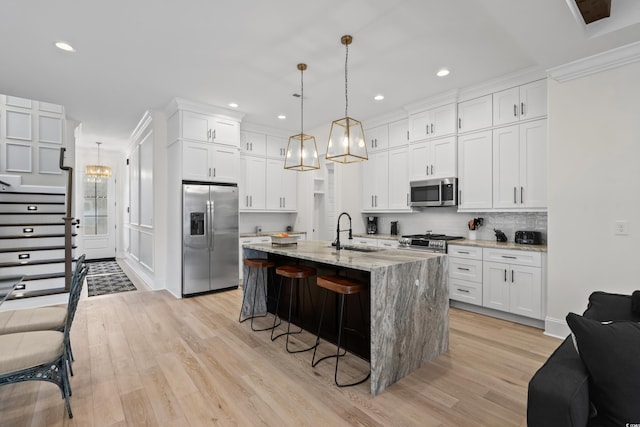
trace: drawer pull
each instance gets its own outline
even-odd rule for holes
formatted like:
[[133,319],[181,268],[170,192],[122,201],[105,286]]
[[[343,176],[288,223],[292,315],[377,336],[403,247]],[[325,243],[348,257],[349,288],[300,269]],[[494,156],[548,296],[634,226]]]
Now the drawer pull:
[[466,251],[457,251],[458,253],[463,254],[470,254],[470,252]]
[[502,258],[511,259],[517,259],[517,257],[516,256],[512,256],[502,255]]
[[468,271],[471,269],[467,268],[457,267],[458,270]]
[[470,291],[466,289],[463,289],[457,288],[457,291],[465,293],[469,293]]

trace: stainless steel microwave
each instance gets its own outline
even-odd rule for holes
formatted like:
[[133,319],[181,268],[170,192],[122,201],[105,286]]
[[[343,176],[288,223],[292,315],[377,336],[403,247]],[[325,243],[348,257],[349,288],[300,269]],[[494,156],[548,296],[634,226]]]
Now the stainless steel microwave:
[[458,201],[457,196],[457,178],[444,178],[438,179],[415,181],[410,182],[410,205],[413,207],[430,207],[453,206],[457,206]]

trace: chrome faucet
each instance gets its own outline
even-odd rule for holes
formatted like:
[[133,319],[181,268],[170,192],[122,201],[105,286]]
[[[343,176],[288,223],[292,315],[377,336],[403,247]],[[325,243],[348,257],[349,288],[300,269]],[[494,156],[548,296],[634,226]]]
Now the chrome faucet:
[[[353,239],[352,234],[352,220],[350,216],[347,212],[342,212],[338,217],[336,233],[337,233],[336,238],[332,245],[336,247],[336,251],[341,249],[340,240],[340,233],[346,231],[350,232],[349,233],[349,239],[351,240]],[[340,230],[340,223],[341,217],[344,215],[348,216],[349,222],[349,229],[347,230]]]

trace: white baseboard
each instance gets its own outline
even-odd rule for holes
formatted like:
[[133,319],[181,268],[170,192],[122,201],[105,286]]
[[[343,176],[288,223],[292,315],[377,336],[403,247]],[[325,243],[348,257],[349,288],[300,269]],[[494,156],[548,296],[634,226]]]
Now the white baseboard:
[[545,317],[545,335],[551,336],[557,338],[563,339],[567,337],[571,332],[565,320],[563,319],[557,319],[549,317]]
[[476,313],[485,315],[533,327],[540,329],[544,329],[544,324],[542,320],[522,316],[510,313],[475,305],[453,300],[450,300],[450,306],[452,307],[459,308]]

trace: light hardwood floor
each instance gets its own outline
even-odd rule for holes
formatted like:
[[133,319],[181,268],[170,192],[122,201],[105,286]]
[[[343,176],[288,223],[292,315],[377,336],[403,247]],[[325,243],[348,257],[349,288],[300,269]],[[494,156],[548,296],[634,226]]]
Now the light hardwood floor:
[[[134,278],[138,291],[88,298],[85,293],[80,302],[71,335],[75,359],[71,402],[74,418],[69,421],[57,386],[43,382],[30,382],[0,387],[0,426],[158,426],[234,425],[239,426],[349,426],[525,426],[527,382],[561,341],[543,335],[540,330],[455,309],[450,310],[450,351],[401,380],[376,397],[369,395],[369,381],[355,387],[339,389],[333,385],[333,358],[313,369],[310,365],[311,352],[293,355],[285,353],[283,337],[272,343],[267,332],[251,332],[248,322],[238,324],[237,319],[241,298],[239,290],[179,300],[164,291],[150,292]],[[356,375],[367,367],[359,359],[344,363],[345,373]],[[322,351],[331,351],[335,348],[325,343]],[[301,340],[310,342],[311,336],[306,333]]]

